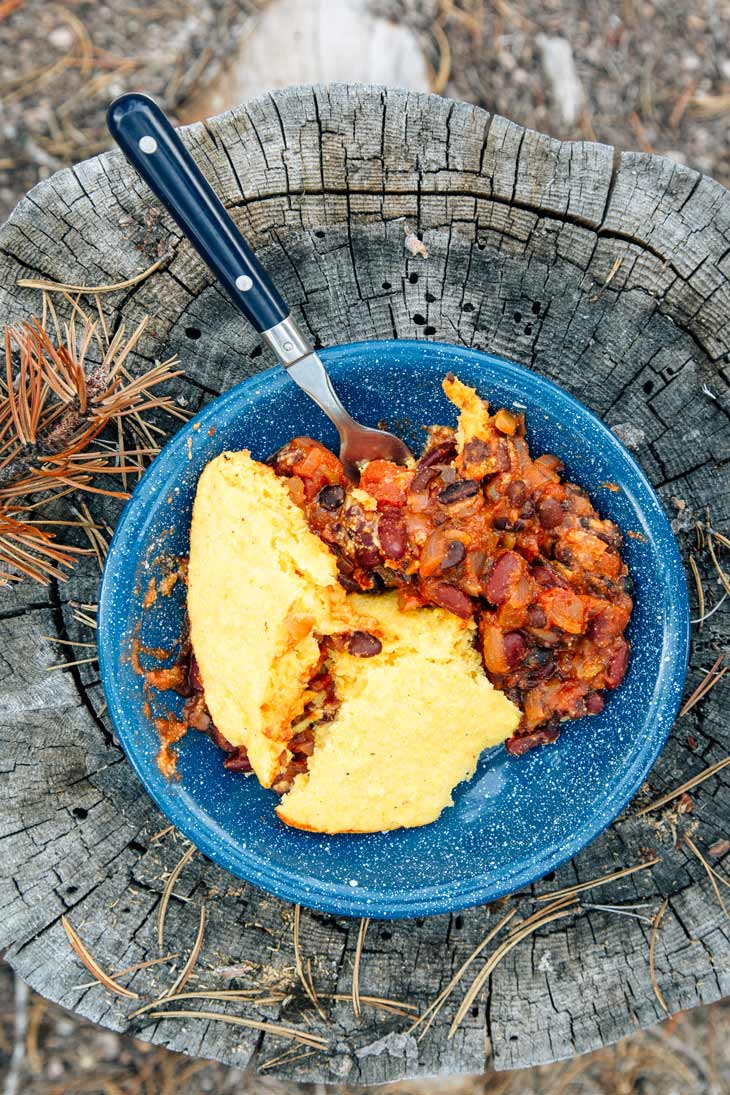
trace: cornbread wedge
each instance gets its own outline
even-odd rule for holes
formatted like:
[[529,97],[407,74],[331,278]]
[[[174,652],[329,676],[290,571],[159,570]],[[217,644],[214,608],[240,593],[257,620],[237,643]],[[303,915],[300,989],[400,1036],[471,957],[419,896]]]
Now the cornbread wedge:
[[347,600],[357,613],[370,619],[366,629],[382,638],[382,652],[373,658],[355,658],[345,650],[333,651],[330,663],[340,707],[333,721],[321,724],[316,730],[314,751],[309,759],[308,771],[298,776],[276,812],[287,825],[322,833],[369,832],[424,825],[435,820],[452,801],[452,788],[472,776],[482,750],[502,742],[514,732],[520,719],[520,710],[487,681],[474,641],[476,625],[439,608],[422,608],[407,612],[399,612],[396,592],[379,596],[349,595]]
[[302,512],[291,500],[286,483],[245,451],[223,453],[206,466],[198,483],[191,528],[188,603],[192,644],[201,674],[208,709],[219,732],[234,746],[245,746],[252,767],[263,786],[270,787],[286,758],[286,747],[293,723],[305,704],[305,688],[320,658],[319,638],[361,628],[361,620],[338,582],[335,558],[323,542],[309,530]]

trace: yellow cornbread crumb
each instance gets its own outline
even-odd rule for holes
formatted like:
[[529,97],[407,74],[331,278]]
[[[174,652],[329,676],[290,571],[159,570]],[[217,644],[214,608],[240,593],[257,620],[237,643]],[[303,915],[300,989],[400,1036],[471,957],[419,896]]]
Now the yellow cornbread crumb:
[[338,582],[335,557],[318,537],[311,532],[300,509],[291,500],[285,482],[245,451],[223,453],[205,467],[197,488],[191,528],[188,604],[192,645],[199,666],[207,705],[216,726],[231,744],[246,747],[252,768],[264,786],[270,786],[279,771],[281,754],[291,733],[291,723],[303,709],[305,688],[320,657],[317,637],[358,629],[362,625]]
[[344,651],[333,651],[330,662],[340,707],[334,721],[318,726],[307,772],[298,777],[276,811],[288,825],[327,833],[376,831],[424,825],[435,820],[452,801],[451,789],[473,775],[480,752],[507,739],[517,727],[521,712],[488,682],[474,644],[475,624],[438,608],[422,608],[407,612],[398,611],[396,593],[381,595],[348,595],[349,602],[359,614],[371,617],[367,630],[381,635],[382,653],[370,658],[357,658]]

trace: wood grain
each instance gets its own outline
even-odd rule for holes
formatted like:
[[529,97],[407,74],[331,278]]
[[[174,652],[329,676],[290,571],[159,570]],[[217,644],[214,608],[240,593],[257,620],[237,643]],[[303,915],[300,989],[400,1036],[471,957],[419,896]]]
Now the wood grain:
[[[730,359],[730,197],[720,185],[668,160],[588,143],[563,144],[462,103],[368,86],[299,87],[254,100],[185,132],[184,139],[318,345],[375,337],[428,337],[501,353],[562,384],[629,440],[672,517],[675,497],[725,531],[730,525],[728,363]],[[141,791],[106,722],[95,665],[48,674],[45,668],[74,651],[49,645],[41,635],[89,640],[89,632],[73,619],[70,602],[96,600],[95,562],[86,559],[68,584],[45,591],[24,585],[0,599],[0,675],[3,692],[0,828],[0,945],[23,978],[44,995],[113,1029],[125,1029],[126,1004],[99,987],[78,989],[85,978],[59,921],[67,913],[100,965],[113,970],[158,956],[154,919],[166,879],[185,847],[174,835],[148,842],[166,823]],[[330,1049],[274,1071],[303,1080],[375,1084],[404,1077],[522,1067],[586,1052],[662,1019],[649,971],[649,928],[644,922],[596,910],[552,924],[507,955],[453,1040],[445,1039],[458,994],[420,1043],[405,1034],[405,1021],[367,1007],[358,1022],[349,1003],[358,923],[302,911],[301,944],[318,991],[344,997],[331,1005],[332,1026],[305,1028],[326,1034]],[[132,278],[164,252],[168,262],[146,280],[107,298],[117,322],[152,317],[137,363],[178,352],[187,372],[178,396],[191,409],[273,362],[245,327],[192,251],[119,155],[112,152],[50,177],[21,202],[0,234],[0,317],[5,322],[39,310],[39,295],[15,284],[23,276],[92,285]],[[671,1013],[730,993],[730,931],[699,863],[674,837],[662,814],[635,817],[630,808],[606,833],[535,892],[567,886],[637,862],[650,848],[661,862],[599,891],[601,904],[670,899],[654,954],[657,983]],[[228,985],[216,968],[245,965],[249,979],[294,986],[292,1001],[253,1017],[298,1027],[308,1002],[295,982],[291,907],[235,880],[196,854],[177,881],[167,916],[167,944],[172,951],[190,953],[204,900],[209,914],[201,962],[187,987]],[[360,991],[426,1007],[501,913],[482,908],[410,923],[370,923],[360,965]],[[650,777],[642,803],[670,790],[730,752],[728,689],[721,684],[679,723]],[[132,1028],[148,1040],[241,1066],[276,1052],[267,1035],[212,1021],[147,1020]],[[695,840],[703,849],[728,835],[730,769],[692,791]],[[727,643],[728,604],[695,635],[688,694]],[[147,998],[173,982],[175,973],[158,964],[124,982]],[[404,246],[406,226],[421,233],[430,257],[413,256]],[[114,523],[117,504],[101,499],[89,502],[94,513]],[[720,596],[710,568],[702,570],[709,608]]]

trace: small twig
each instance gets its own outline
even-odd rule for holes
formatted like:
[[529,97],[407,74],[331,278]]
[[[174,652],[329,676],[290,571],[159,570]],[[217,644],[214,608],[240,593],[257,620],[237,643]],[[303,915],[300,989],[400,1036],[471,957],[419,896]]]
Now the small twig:
[[121,985],[103,970],[89,952],[76,931],[65,916],[61,916],[61,922],[73,949],[82,963],[94,976],[100,982],[108,989],[117,994],[134,999],[139,999],[139,994]]
[[15,986],[13,1047],[5,1079],[4,1089],[4,1095],[18,1095],[20,1078],[25,1056],[26,1039],[28,1026],[28,1008],[30,997],[30,990],[28,986],[16,973],[14,978]]
[[636,811],[634,816],[639,816],[662,807],[672,800],[700,784],[730,764],[730,756],[729,756],[707,768],[700,773],[660,798]]
[[649,961],[650,977],[655,995],[660,1005],[665,1012],[669,1015],[669,1010],[659,986],[655,971],[655,949],[658,930],[667,908],[670,899],[666,897],[656,915],[651,922],[653,925],[650,941],[649,954]]
[[361,1005],[359,988],[360,978],[360,968],[363,948],[368,928],[370,922],[369,918],[361,918],[358,933],[354,959],[352,979],[352,1003],[354,1015],[357,1019],[361,1019]]
[[158,916],[158,944],[161,949],[164,945],[164,935],[165,921],[168,907],[173,888],[180,874],[195,852],[195,846],[190,844],[175,867],[172,871],[167,881],[162,894]]

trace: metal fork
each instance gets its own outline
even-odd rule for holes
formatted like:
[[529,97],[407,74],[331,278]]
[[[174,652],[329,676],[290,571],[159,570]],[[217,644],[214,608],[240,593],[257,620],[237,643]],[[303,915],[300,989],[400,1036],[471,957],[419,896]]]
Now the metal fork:
[[288,307],[162,111],[150,97],[137,93],[128,93],[113,101],[107,116],[109,130],[126,157],[169,212],[246,318],[267,342],[294,382],[311,397],[334,424],[340,437],[340,458],[347,474],[357,482],[360,462],[381,458],[403,464],[413,457],[406,445],[392,433],[364,426],[352,418],[340,402],[322,361],[294,321]]

